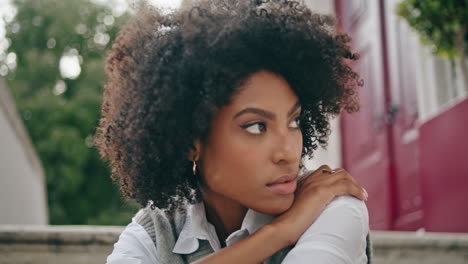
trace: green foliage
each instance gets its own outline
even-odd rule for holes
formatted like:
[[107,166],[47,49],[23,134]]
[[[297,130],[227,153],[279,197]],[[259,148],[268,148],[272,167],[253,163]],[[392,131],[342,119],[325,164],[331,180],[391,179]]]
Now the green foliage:
[[[412,27],[420,34],[422,42],[433,47],[435,53],[442,56],[448,57],[452,57],[460,55],[456,45],[456,39],[457,35],[462,29],[467,27],[468,23],[468,0],[404,0],[398,4],[397,14],[407,20],[410,26]],[[468,40],[468,34],[464,34],[465,47]]]
[[[7,38],[12,42],[6,53],[16,53],[16,69],[10,70],[7,76],[7,83],[13,94],[22,117],[45,169],[47,184],[50,224],[127,224],[137,208],[134,203],[122,201],[117,188],[110,179],[110,170],[99,158],[97,151],[93,145],[93,136],[98,122],[104,77],[103,64],[106,52],[120,27],[128,15],[114,16],[110,7],[96,4],[85,0],[13,0],[17,10],[17,16],[6,24]],[[80,61],[81,73],[77,76],[63,77],[60,70],[60,59],[66,54],[70,57]]]

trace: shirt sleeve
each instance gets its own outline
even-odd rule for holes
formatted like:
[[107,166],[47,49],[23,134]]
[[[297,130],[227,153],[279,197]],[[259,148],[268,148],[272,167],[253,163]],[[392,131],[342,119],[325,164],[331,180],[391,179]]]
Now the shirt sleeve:
[[296,244],[294,248],[289,251],[282,263],[285,264],[303,264],[307,263],[322,264],[342,264],[367,263],[366,248],[366,237],[369,231],[369,223],[367,207],[364,202],[350,196],[339,196],[332,201],[322,212],[313,224],[305,231]]
[[163,264],[156,256],[156,247],[152,240],[142,226],[133,220],[124,230],[119,237],[118,241],[114,245],[113,251],[107,258],[106,264]]

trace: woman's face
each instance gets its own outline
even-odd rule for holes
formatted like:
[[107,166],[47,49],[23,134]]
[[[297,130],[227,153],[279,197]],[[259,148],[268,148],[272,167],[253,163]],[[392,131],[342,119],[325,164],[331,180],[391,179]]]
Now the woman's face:
[[210,131],[210,137],[205,145],[201,146],[198,165],[203,179],[203,193],[219,202],[234,203],[266,214],[277,215],[287,210],[293,204],[295,182],[274,187],[268,184],[285,175],[297,176],[302,153],[302,136],[298,119],[300,115],[301,108],[297,97],[284,78],[267,71],[261,71],[252,75],[241,88],[240,92],[236,94],[230,104],[222,107],[215,116]]

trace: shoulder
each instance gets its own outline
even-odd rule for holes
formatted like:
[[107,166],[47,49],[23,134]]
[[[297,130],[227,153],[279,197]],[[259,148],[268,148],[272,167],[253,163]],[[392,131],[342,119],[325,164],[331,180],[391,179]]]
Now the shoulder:
[[179,233],[184,220],[182,213],[174,213],[170,214],[158,208],[153,209],[148,206],[140,209],[132,219],[131,223],[125,228],[119,237],[118,241],[114,245],[112,253],[107,257],[107,264],[134,263],[142,264],[159,263],[165,263],[164,259],[160,252],[172,252],[172,248],[176,239],[175,235]]
[[303,263],[299,260],[304,257],[312,257],[317,260],[323,260],[323,262],[344,263],[367,263],[366,249],[367,245],[366,238],[369,232],[369,223],[367,207],[364,202],[350,196],[339,196],[329,203],[312,225],[305,231],[287,257],[286,260],[293,260],[295,261],[283,263]]
[[368,211],[365,202],[351,196],[345,195],[337,197],[328,204],[320,215],[316,222],[321,218],[327,218],[340,216],[342,220],[353,220],[348,224],[353,225],[358,224],[364,227],[368,227]]
[[353,197],[349,196],[339,196],[329,203],[314,222],[305,232],[300,239],[305,240],[310,236],[316,236],[319,234],[332,234],[339,235],[343,240],[349,244],[360,241],[364,241],[366,236],[369,231],[369,221],[367,208],[364,202]]
[[106,264],[135,263],[141,264],[160,263],[157,258],[156,253],[156,246],[147,232],[142,226],[133,219],[131,223],[127,226],[120,235],[117,242],[114,245],[112,253],[107,258]]

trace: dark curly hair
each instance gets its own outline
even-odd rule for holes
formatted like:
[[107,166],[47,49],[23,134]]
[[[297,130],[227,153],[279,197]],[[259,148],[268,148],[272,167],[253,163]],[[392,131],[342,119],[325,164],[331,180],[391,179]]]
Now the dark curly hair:
[[151,203],[153,207],[169,210],[180,207],[186,201],[193,203],[201,201],[200,176],[193,177],[187,154],[196,138],[204,142],[208,139],[211,120],[218,109],[227,104],[246,79],[254,73],[264,70],[277,74],[285,78],[298,97],[302,106],[301,127],[303,138],[303,148],[302,155],[312,157],[312,152],[320,145],[325,147],[330,133],[329,118],[338,114],[344,109],[350,112],[358,110],[357,88],[362,85],[362,79],[346,63],[346,59],[355,60],[359,57],[351,51],[349,46],[350,38],[345,34],[335,33],[334,18],[314,13],[298,2],[283,0],[254,0],[250,1],[222,0],[202,0],[192,7],[184,8],[168,13],[147,5],[140,9],[135,17],[121,30],[108,55],[105,69],[108,79],[105,85],[100,123],[96,135],[96,144],[103,159],[110,161],[113,180],[119,183],[124,197],[135,200],[143,207]]

